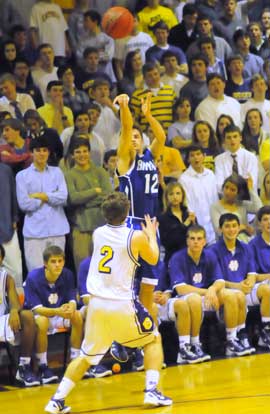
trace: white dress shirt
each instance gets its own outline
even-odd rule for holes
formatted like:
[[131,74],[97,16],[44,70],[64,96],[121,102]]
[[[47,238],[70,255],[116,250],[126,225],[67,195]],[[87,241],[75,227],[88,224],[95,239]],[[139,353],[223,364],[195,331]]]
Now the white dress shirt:
[[216,178],[214,173],[205,167],[202,173],[198,173],[190,166],[181,176],[179,180],[185,191],[187,200],[188,209],[195,213],[198,223],[205,228],[208,243],[213,243],[215,240],[215,234],[210,215],[210,206],[218,201],[218,195]]
[[[36,109],[35,103],[30,95],[25,93],[17,93],[16,96],[16,101],[18,105],[19,110],[21,111],[22,115],[29,109]],[[7,97],[3,96],[0,99],[0,111],[7,111],[11,114],[13,118],[16,118],[15,111],[15,107],[9,102],[13,102],[15,101],[10,101]]]

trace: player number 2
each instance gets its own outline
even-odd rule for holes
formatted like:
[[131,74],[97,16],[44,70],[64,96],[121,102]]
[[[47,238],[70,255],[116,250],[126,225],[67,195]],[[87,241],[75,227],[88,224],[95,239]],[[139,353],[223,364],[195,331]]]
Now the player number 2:
[[109,246],[103,246],[100,251],[100,255],[105,256],[100,260],[99,264],[98,269],[100,273],[104,273],[108,274],[111,273],[111,267],[107,266],[108,262],[113,259],[113,249]]
[[158,193],[158,175],[156,174],[153,175],[149,174],[145,174],[145,194],[153,194]]

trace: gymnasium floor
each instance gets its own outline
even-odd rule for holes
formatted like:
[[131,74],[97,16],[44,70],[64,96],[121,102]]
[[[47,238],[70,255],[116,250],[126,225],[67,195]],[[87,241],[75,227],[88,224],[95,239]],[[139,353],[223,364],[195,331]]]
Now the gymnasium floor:
[[[128,373],[100,379],[90,379],[81,381],[67,400],[67,404],[72,406],[72,413],[81,414],[95,413],[100,414],[164,414],[268,414],[270,410],[270,354],[262,354],[253,356],[214,361],[192,366],[181,366],[169,367],[161,372],[161,388],[165,394],[173,398],[175,404],[171,407],[144,409],[142,405],[142,390],[144,386],[144,373]],[[6,391],[0,392],[0,414],[42,414],[45,404],[56,388],[56,384],[26,389],[11,387],[5,387]]]

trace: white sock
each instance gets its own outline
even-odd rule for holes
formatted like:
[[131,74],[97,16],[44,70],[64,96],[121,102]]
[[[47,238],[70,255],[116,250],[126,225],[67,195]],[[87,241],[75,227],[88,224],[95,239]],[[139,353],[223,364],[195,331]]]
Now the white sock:
[[199,336],[199,335],[195,336],[191,336],[191,342],[192,346],[194,344],[199,344],[200,343]]
[[182,335],[184,336],[179,336],[179,346],[180,348],[184,346],[183,345],[191,343],[190,342],[190,335]]
[[151,390],[156,388],[158,384],[159,380],[159,376],[160,376],[159,372],[160,371],[151,369],[146,371],[146,390]]
[[75,384],[73,381],[66,377],[63,377],[62,381],[61,381],[55,394],[53,398],[60,400],[61,400],[65,399],[70,392],[71,392],[75,385]]
[[38,359],[38,363],[39,365],[43,365],[43,364],[47,365],[47,352],[43,352],[45,353],[36,353],[36,358]]
[[19,365],[30,365],[31,359],[31,357],[20,357],[19,360]]
[[261,316],[263,317],[261,318],[263,323],[269,323],[270,321],[270,317]]
[[227,340],[230,340],[236,338],[237,332],[237,328],[226,328],[226,332]]
[[242,325],[238,325],[237,328],[237,332],[242,331],[240,330],[245,329],[245,324],[240,324]]
[[78,357],[80,354],[80,349],[79,349],[72,347],[70,349],[70,359],[74,359]]

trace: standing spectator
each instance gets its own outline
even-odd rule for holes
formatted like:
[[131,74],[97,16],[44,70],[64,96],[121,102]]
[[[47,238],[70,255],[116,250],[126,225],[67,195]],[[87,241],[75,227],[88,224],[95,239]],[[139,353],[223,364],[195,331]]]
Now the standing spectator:
[[200,52],[204,54],[208,60],[208,65],[207,72],[210,73],[217,73],[221,75],[224,79],[227,79],[227,76],[225,66],[223,61],[219,59],[216,55],[216,45],[214,39],[205,37],[207,38],[201,38],[198,42]]
[[74,122],[72,110],[68,107],[64,105],[63,94],[63,83],[60,81],[50,81],[47,86],[47,96],[48,102],[44,105],[42,107],[38,108],[38,112],[44,120],[46,124],[49,128],[54,128],[60,135],[63,129],[73,125]]
[[68,20],[68,30],[69,38],[73,54],[76,55],[76,52],[79,47],[81,39],[86,37],[87,35],[86,31],[84,27],[84,14],[89,8],[89,0],[75,0],[75,6],[69,15]]
[[217,122],[218,117],[222,114],[227,114],[233,117],[235,124],[239,126],[241,125],[241,117],[240,112],[241,108],[239,102],[233,98],[224,95],[225,85],[225,80],[221,75],[214,73],[208,75],[207,79],[208,91],[208,96],[203,100],[201,102],[196,109],[195,114],[195,120],[207,120],[215,131]]
[[1,265],[5,266],[6,269],[9,274],[13,275],[15,283],[17,287],[22,287],[23,280],[22,273],[22,260],[16,228],[19,217],[18,214],[18,209],[16,197],[15,181],[10,167],[0,162],[0,208],[1,212],[0,219],[0,243],[3,247],[5,251],[5,255],[3,257],[3,250],[1,253]]
[[35,85],[39,88],[42,95],[43,101],[45,102],[47,97],[46,94],[46,89],[49,82],[54,80],[58,80],[57,73],[57,67],[54,66],[54,52],[52,47],[50,44],[44,43],[39,46],[37,50],[38,58],[38,65],[32,71],[32,77]]
[[233,39],[236,53],[241,55],[243,57],[244,65],[244,70],[243,74],[244,78],[251,78],[254,74],[262,73],[263,67],[263,60],[260,56],[250,53],[250,45],[251,43],[249,34],[242,29],[237,29],[233,35]]
[[149,92],[149,89],[152,93],[151,102],[153,116],[159,121],[162,121],[163,126],[166,131],[172,122],[172,110],[176,95],[173,89],[170,85],[163,85],[160,79],[160,75],[158,65],[154,63],[146,63],[143,67],[143,74],[145,83],[145,87],[140,89],[135,90],[131,98],[131,107],[134,109],[136,118],[140,124],[143,129],[145,129],[147,125],[147,122],[145,117],[141,111],[141,102],[146,96]]
[[72,246],[73,256],[77,271],[81,261],[92,254],[93,247],[92,240],[93,231],[104,222],[101,210],[101,205],[104,196],[108,194],[111,190],[111,186],[108,175],[102,167],[96,167],[90,160],[90,146],[88,141],[80,139],[76,139],[72,143],[70,151],[74,158],[75,166],[66,173],[66,178],[68,190],[68,213],[71,225]]
[[201,14],[209,16],[213,22],[218,19],[217,0],[200,0],[197,5],[198,13]]
[[252,94],[250,87],[250,83],[249,79],[244,78],[244,58],[239,54],[235,54],[237,55],[232,55],[228,58],[227,63],[228,80],[227,80],[225,88],[225,94],[235,99],[240,103],[244,103],[251,98]]
[[38,108],[44,104],[42,96],[40,91],[38,87],[33,84],[29,79],[31,79],[29,62],[25,59],[20,57],[16,59],[15,64],[14,71],[13,71],[16,81],[16,89],[18,93],[29,94],[32,98],[34,102],[36,107]]
[[69,46],[67,36],[68,27],[60,6],[52,2],[52,0],[36,0],[36,4],[32,7],[30,19],[30,31],[32,47],[36,50],[40,44],[49,43],[52,47],[55,55],[57,59],[63,59],[69,52]]
[[198,15],[196,7],[192,4],[186,4],[183,9],[183,21],[172,28],[169,35],[168,42],[170,44],[180,48],[182,51],[186,52],[190,44],[191,44],[195,41],[197,36],[196,29],[196,23]]
[[204,160],[204,153],[202,148],[198,146],[193,145],[188,148],[188,160],[190,165],[186,171],[181,176],[179,180],[185,191],[187,199],[187,204],[189,211],[193,211],[196,216],[198,223],[205,228],[208,243],[210,244],[215,241],[215,235],[210,216],[210,206],[218,200],[217,183],[216,178],[213,172],[203,166]]
[[144,32],[150,35],[155,42],[155,37],[152,30],[154,25],[161,20],[165,22],[170,29],[176,25],[177,25],[177,21],[176,17],[171,9],[160,5],[160,0],[147,0],[147,6],[142,9],[138,14],[139,22],[139,29]]
[[164,84],[172,86],[177,96],[179,96],[181,88],[188,82],[188,78],[180,73],[178,72],[183,71],[179,68],[182,66],[176,54],[169,50],[163,53],[161,59],[160,63],[164,68],[164,73],[161,78],[161,80]]
[[35,61],[37,57],[36,52],[31,46],[29,40],[28,32],[24,25],[19,24],[11,27],[10,32],[10,36],[11,38],[15,43],[17,50],[17,54],[16,59],[21,58],[26,59],[30,64],[34,64]]
[[65,246],[65,236],[69,231],[69,225],[65,215],[63,207],[66,203],[68,194],[64,177],[61,171],[58,167],[52,167],[47,165],[49,154],[48,143],[45,137],[39,137],[31,141],[31,149],[33,153],[33,164],[26,169],[18,173],[16,177],[17,191],[17,197],[19,206],[25,214],[23,230],[26,264],[29,271],[43,265],[43,252],[46,247],[53,244],[58,245],[64,250]]
[[237,0],[224,0],[223,5],[223,15],[219,18],[214,21],[214,30],[216,34],[222,37],[233,47],[233,35],[235,31],[243,26],[242,21],[238,19],[236,12]]
[[57,75],[59,79],[63,84],[63,101],[65,106],[69,107],[72,111],[74,113],[78,112],[84,109],[85,105],[89,103],[89,99],[88,95],[84,92],[76,88],[74,82],[75,76],[72,67],[69,65],[65,65],[59,67],[57,71]]
[[36,109],[35,104],[32,98],[29,94],[21,93],[17,93],[16,86],[16,81],[13,75],[6,73],[1,76],[0,81],[0,88],[2,95],[0,99],[0,111],[6,111],[10,112],[13,117],[18,119],[22,122],[24,113],[29,109]]
[[263,32],[263,34],[265,38],[269,37],[270,31],[270,8],[266,8],[262,11],[261,15],[261,19],[260,20]]

